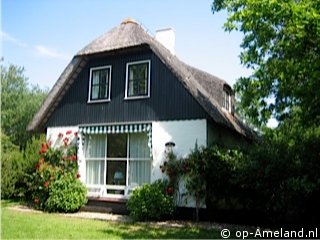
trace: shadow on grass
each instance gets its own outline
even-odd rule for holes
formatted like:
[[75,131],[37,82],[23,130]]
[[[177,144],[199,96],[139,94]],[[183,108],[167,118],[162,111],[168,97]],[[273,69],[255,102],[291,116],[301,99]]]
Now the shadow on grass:
[[4,208],[13,206],[23,204],[24,204],[26,203],[19,199],[10,199],[8,200],[1,200],[1,207]]
[[124,239],[155,239],[153,238],[160,239],[217,239],[221,238],[219,230],[209,230],[193,227],[169,227],[157,226],[153,224],[148,225],[148,224],[122,224],[115,229],[110,229],[112,228],[102,230],[103,233],[109,235],[115,235],[120,237]]

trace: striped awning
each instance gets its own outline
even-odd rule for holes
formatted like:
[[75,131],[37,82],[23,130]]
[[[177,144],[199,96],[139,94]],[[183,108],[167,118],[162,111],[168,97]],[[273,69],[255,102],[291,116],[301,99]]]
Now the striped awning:
[[114,125],[110,125],[100,126],[102,125],[94,126],[80,126],[79,128],[79,132],[85,134],[107,134],[126,133],[130,133],[147,132],[151,132],[152,126],[151,128],[151,123],[145,123],[143,124],[132,124]]
[[143,123],[139,124],[129,124],[109,125],[83,126],[79,126],[79,133],[84,135],[99,134],[108,134],[127,133],[137,133],[146,132],[148,137],[148,146],[151,151],[152,147],[152,124],[150,123]]

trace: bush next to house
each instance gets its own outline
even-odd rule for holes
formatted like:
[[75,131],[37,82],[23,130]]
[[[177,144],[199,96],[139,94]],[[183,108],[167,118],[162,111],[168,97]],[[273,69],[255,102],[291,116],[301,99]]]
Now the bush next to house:
[[174,211],[174,200],[171,192],[168,191],[169,188],[168,181],[164,180],[159,180],[151,184],[146,184],[139,188],[134,190],[127,203],[127,207],[129,211],[131,216],[136,220],[142,221],[151,220],[159,220],[168,217],[172,215]]
[[56,212],[54,211],[63,212],[74,212],[78,210],[82,205],[86,203],[86,189],[84,185],[75,177],[73,172],[68,172],[70,173],[66,173],[57,180],[52,183],[49,189],[49,196],[46,202],[46,209],[50,212]]
[[1,199],[6,199],[15,197],[19,196],[19,192],[16,186],[22,178],[23,174],[24,165],[23,158],[23,154],[19,151],[19,147],[13,144],[7,136],[1,131]]
[[29,174],[35,171],[35,164],[37,160],[38,156],[33,152],[38,152],[35,149],[39,148],[39,142],[45,138],[41,135],[40,137],[33,137],[27,144],[25,150],[20,150],[18,146],[12,143],[9,137],[7,136],[1,131],[1,199],[17,198],[24,199],[29,199],[28,187],[27,189],[28,174]]
[[39,152],[39,161],[36,165],[36,169],[31,178],[30,185],[30,189],[33,194],[33,199],[36,207],[40,209],[52,212],[72,212],[76,211],[86,203],[86,189],[79,179],[80,176],[78,172],[76,145],[77,139],[77,133],[72,133],[71,131],[67,131],[65,136],[60,132],[58,139],[55,143],[50,142],[43,143]]

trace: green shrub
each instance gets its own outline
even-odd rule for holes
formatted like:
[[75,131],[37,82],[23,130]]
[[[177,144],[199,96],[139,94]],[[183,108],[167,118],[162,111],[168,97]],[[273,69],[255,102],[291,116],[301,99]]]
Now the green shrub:
[[76,177],[71,174],[73,173],[68,173],[56,181],[52,183],[49,189],[49,197],[45,204],[45,209],[50,212],[74,212],[79,210],[82,206],[86,204],[87,200],[86,196],[87,192],[86,188]]
[[149,220],[159,220],[172,215],[174,210],[174,203],[173,196],[168,194],[168,182],[159,180],[151,184],[146,184],[140,188],[134,190],[131,196],[128,201],[127,206],[131,216],[136,220],[144,221]]
[[19,147],[13,144],[10,140],[5,134],[1,133],[1,199],[6,199],[15,197],[19,197],[21,195],[17,186],[20,181],[21,181],[23,174],[24,167],[23,154],[19,151]]
[[15,150],[9,153],[3,153],[1,157],[1,199],[7,199],[20,196],[19,191],[16,187],[16,186],[20,180],[23,174],[23,157],[21,153],[17,150]]

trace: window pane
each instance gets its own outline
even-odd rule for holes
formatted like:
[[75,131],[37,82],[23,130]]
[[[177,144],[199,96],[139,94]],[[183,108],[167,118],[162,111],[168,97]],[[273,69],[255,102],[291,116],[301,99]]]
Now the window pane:
[[145,81],[140,81],[139,84],[139,94],[142,95],[146,95],[147,93],[147,82]]
[[92,71],[92,85],[95,85],[99,84],[99,71],[95,70],[96,71]]
[[108,135],[107,154],[108,157],[111,158],[123,158],[127,157],[127,134],[112,134]]
[[88,158],[104,158],[105,156],[105,135],[89,135],[85,140],[85,157]]
[[223,107],[228,110],[229,110],[230,100],[230,96],[229,92],[224,90],[223,93],[223,98],[224,96],[223,101]]
[[104,178],[104,170],[105,172],[104,160],[98,160],[100,161],[92,160],[87,160],[86,163],[86,183],[89,184],[104,184],[103,180]]
[[148,146],[148,138],[146,133],[137,133],[133,134],[130,134],[129,145],[129,155],[130,159],[129,166],[129,185],[133,187],[136,186],[141,185],[145,183],[150,183],[151,173],[151,167],[150,150]]
[[128,96],[134,96],[135,95],[134,92],[134,81],[129,81],[128,88],[129,88],[128,91]]
[[107,184],[112,185],[126,185],[126,171],[127,173],[126,166],[126,161],[116,161],[108,160],[107,163]]
[[150,156],[150,150],[148,146],[148,138],[146,133],[133,133],[135,134],[130,134],[130,138],[129,143],[130,141],[129,152],[129,157],[132,158],[149,158]]
[[91,99],[98,99],[99,91],[99,86],[98,85],[96,86],[92,86],[92,90]]
[[151,175],[151,161],[149,160],[144,161],[140,160],[131,160],[129,164],[129,185],[133,187],[142,185],[145,183],[150,183]]
[[107,91],[106,86],[102,85],[100,87],[99,95],[99,99],[101,99],[106,98]]

